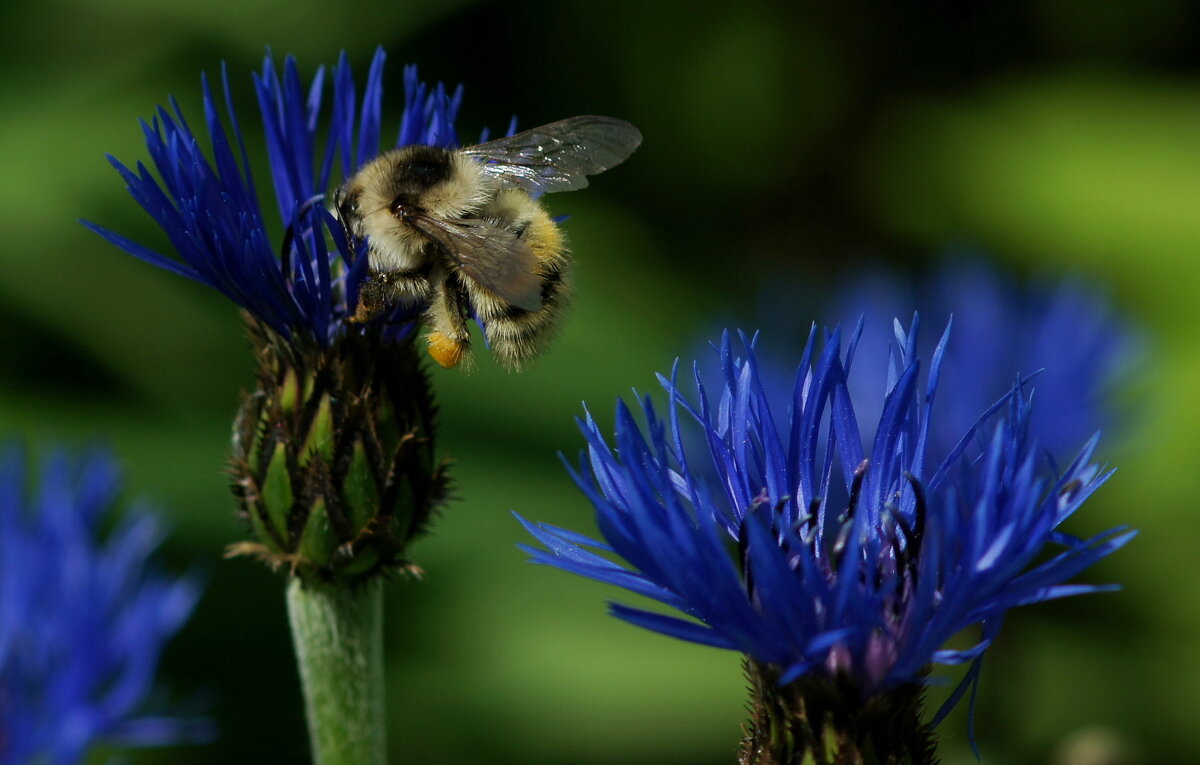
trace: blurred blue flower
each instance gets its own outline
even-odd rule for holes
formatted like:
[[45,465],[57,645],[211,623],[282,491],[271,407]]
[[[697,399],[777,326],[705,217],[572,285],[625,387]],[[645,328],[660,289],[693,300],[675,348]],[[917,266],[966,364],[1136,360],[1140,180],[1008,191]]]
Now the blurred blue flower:
[[[741,652],[778,670],[781,686],[811,674],[848,677],[865,696],[919,680],[930,664],[974,663],[938,718],[978,679],[979,663],[1009,608],[1114,587],[1067,583],[1087,567],[1127,543],[1134,533],[1117,528],[1084,540],[1059,532],[1059,527],[1111,474],[1094,463],[1095,436],[1057,476],[1029,433],[1030,399],[1019,383],[989,412],[976,414],[945,458],[926,459],[949,328],[936,345],[924,384],[916,352],[919,333],[916,319],[907,332],[897,326],[886,389],[869,444],[860,436],[859,404],[846,381],[852,359],[858,358],[861,323],[842,353],[840,332],[827,333],[821,350],[811,329],[787,400],[771,400],[763,390],[753,339],[721,339],[718,375],[705,377],[695,366],[693,395],[678,381],[678,363],[670,378],[659,376],[672,404],[665,422],[647,396],[635,410],[619,401],[612,444],[589,414],[580,424],[588,447],[572,477],[592,502],[605,544],[564,529],[521,521],[546,548],[527,548],[535,561],[620,587],[685,613],[690,620],[614,603],[614,616],[672,637]],[[962,651],[942,648],[952,636],[974,625],[982,626],[977,644]]]
[[[149,695],[163,644],[184,624],[200,594],[196,583],[188,579],[172,579],[156,572],[150,558],[163,536],[156,519],[140,507],[116,518],[106,517],[114,505],[121,479],[111,459],[101,453],[75,460],[60,452],[44,463],[36,486],[29,485],[27,459],[15,447],[0,456],[0,763],[79,763],[95,745],[138,746],[163,745],[208,736],[207,723],[198,720],[139,716]],[[105,537],[100,530],[116,522]]]
[[[211,162],[176,102],[171,98],[171,110],[159,107],[156,118],[141,125],[158,180],[140,161],[135,171],[110,156],[134,198],[164,230],[183,262],[163,255],[96,224],[84,221],[85,225],[119,247],[148,262],[213,287],[285,338],[311,338],[325,348],[346,330],[342,319],[352,314],[368,262],[364,252],[352,252],[341,226],[325,208],[324,195],[330,185],[336,161],[343,180],[380,151],[383,50],[375,52],[359,106],[354,80],[345,53],[332,73],[332,97],[325,106],[325,69],[320,67],[307,87],[302,83],[293,57],[285,60],[281,77],[269,52],[254,79],[282,238],[273,242],[259,200],[240,123],[234,111],[227,73],[222,69],[223,108],[231,132],[221,123],[222,104],[214,97],[206,77],[202,79],[204,122],[213,149]],[[418,80],[413,66],[405,68],[405,106],[395,144],[457,145],[454,122],[461,98],[461,86],[451,94],[440,84],[430,89]],[[376,321],[383,332],[408,332],[393,315]]]
[[[1116,424],[1111,399],[1114,388],[1131,370],[1142,339],[1131,324],[1113,310],[1106,295],[1095,286],[1078,279],[1022,286],[982,259],[952,259],[915,284],[898,275],[874,271],[849,282],[835,303],[834,316],[844,328],[865,317],[856,374],[850,383],[856,402],[864,402],[859,411],[873,421],[889,376],[886,362],[890,318],[909,314],[915,305],[927,322],[941,326],[953,316],[955,340],[947,350],[942,366],[943,383],[955,392],[940,403],[937,420],[931,427],[929,453],[936,456],[946,455],[982,410],[1002,397],[1017,374],[1032,376],[1029,385],[1036,403],[1031,412],[1029,426],[1039,442],[1053,457],[1066,460],[1091,433]],[[934,345],[927,339],[919,351],[927,357]]]

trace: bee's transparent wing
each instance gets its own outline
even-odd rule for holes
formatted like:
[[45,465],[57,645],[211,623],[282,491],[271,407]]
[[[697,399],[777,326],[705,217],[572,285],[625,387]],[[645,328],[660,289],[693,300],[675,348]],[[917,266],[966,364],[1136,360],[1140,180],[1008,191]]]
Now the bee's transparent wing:
[[439,244],[465,275],[502,299],[520,308],[531,311],[538,310],[542,306],[541,280],[536,273],[537,259],[527,242],[508,229],[495,226],[483,219],[463,219],[447,220],[426,216],[418,216],[411,221],[416,228]]
[[587,175],[599,173],[627,159],[642,141],[641,133],[630,123],[616,118],[600,116],[577,116],[460,150],[464,154],[481,162],[485,173],[493,177],[502,187],[523,189],[536,194],[582,189],[588,185]]

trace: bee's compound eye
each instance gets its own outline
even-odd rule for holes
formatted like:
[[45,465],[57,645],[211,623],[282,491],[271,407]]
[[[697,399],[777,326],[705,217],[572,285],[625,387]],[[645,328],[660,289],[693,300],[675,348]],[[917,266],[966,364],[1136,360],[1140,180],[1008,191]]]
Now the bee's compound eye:
[[348,191],[344,186],[339,188],[334,192],[333,199],[333,203],[336,213],[340,216],[345,216],[349,214],[357,214],[359,207],[359,193]]

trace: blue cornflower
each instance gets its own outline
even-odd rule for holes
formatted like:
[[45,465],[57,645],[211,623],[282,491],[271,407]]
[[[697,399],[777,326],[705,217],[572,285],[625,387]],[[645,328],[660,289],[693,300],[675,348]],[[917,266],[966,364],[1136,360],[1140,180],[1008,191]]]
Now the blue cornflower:
[[[387,569],[406,568],[405,544],[421,532],[445,493],[445,473],[435,457],[433,397],[412,342],[420,306],[400,306],[367,322],[350,323],[369,264],[364,243],[349,239],[324,195],[381,152],[384,51],[374,54],[360,97],[345,53],[328,78],[323,67],[305,84],[291,56],[279,72],[269,52],[254,82],[276,209],[269,217],[260,206],[259,190],[225,70],[221,73],[223,99],[215,97],[206,77],[201,79],[205,129],[211,149],[208,155],[174,99],[142,128],[153,166],[131,168],[110,157],[134,198],[162,227],[180,258],[168,257],[98,225],[85,223],[90,229],[142,260],[215,288],[242,308],[256,363],[257,389],[246,394],[236,423],[232,471],[242,514],[257,540],[234,548],[294,573],[314,573],[324,581],[367,578]],[[463,90],[422,84],[411,66],[404,73],[405,106],[393,145],[457,146],[455,120]]]
[[[886,348],[891,338],[886,330],[890,317],[903,314],[915,305],[928,322],[945,323],[953,314],[955,341],[947,348],[942,379],[956,393],[942,402],[937,422],[931,426],[929,452],[945,456],[982,410],[1003,395],[1017,373],[1031,377],[1030,386],[1037,404],[1031,409],[1029,427],[1043,448],[1056,458],[1066,459],[1097,429],[1116,425],[1110,398],[1117,383],[1130,372],[1141,338],[1128,320],[1113,310],[1107,297],[1099,288],[1079,278],[1023,286],[981,259],[951,260],[914,285],[896,275],[873,271],[848,283],[837,300],[835,318],[848,327],[861,315],[866,320],[859,353],[858,372],[849,383],[858,401],[877,406],[887,381]],[[927,339],[920,351],[927,356],[933,345]],[[860,414],[875,415],[877,410],[860,410]]]
[[[223,105],[215,98],[206,77],[202,78],[204,121],[213,152],[209,160],[175,100],[142,128],[157,178],[140,161],[134,170],[110,157],[134,198],[164,230],[184,262],[163,255],[94,223],[84,225],[140,259],[213,287],[285,339],[310,338],[324,349],[348,331],[342,320],[354,313],[358,289],[367,270],[365,252],[353,251],[341,227],[328,210],[324,197],[338,165],[342,180],[380,152],[383,49],[374,53],[360,107],[352,71],[344,53],[332,74],[332,97],[326,102],[325,68],[319,68],[307,87],[302,83],[293,57],[286,58],[281,77],[269,52],[254,80],[279,218],[270,224],[262,210],[240,124],[233,107],[227,73],[222,69]],[[415,67],[409,66],[404,75],[405,106],[395,145],[422,144],[446,147],[458,145],[454,124],[461,97],[461,86],[450,94],[440,83],[431,89],[418,80]],[[407,332],[411,327],[398,327],[396,315],[376,321],[384,332]],[[275,223],[284,233],[276,240],[267,232]],[[230,130],[221,123],[223,110]]]
[[129,747],[172,744],[208,735],[202,721],[141,716],[164,643],[186,622],[200,594],[195,580],[171,578],[155,571],[151,555],[163,537],[159,522],[145,508],[137,507],[121,515],[106,536],[100,530],[110,524],[121,477],[110,457],[98,453],[79,459],[58,452],[43,464],[36,486],[29,485],[27,459],[19,449],[0,454],[0,763],[77,763],[98,743]]
[[[1088,566],[1128,542],[1134,533],[1117,528],[1085,540],[1057,529],[1112,473],[1093,463],[1094,436],[1057,475],[1029,432],[1030,398],[1021,384],[959,434],[958,445],[940,457],[927,456],[949,327],[936,346],[923,384],[917,354],[918,322],[906,332],[897,323],[887,387],[870,443],[864,443],[847,374],[856,354],[861,322],[842,353],[840,331],[827,333],[821,350],[811,329],[787,401],[769,400],[761,382],[754,341],[742,336],[739,349],[726,333],[719,347],[720,374],[705,378],[695,366],[693,395],[678,380],[678,363],[670,378],[659,376],[672,405],[665,421],[647,396],[633,412],[623,401],[617,405],[615,438],[611,445],[590,413],[580,424],[589,448],[572,477],[594,505],[603,543],[563,529],[522,521],[546,549],[528,548],[535,561],[624,588],[683,612],[689,620],[614,603],[614,616],[672,637],[741,652],[748,657],[754,684],[775,689],[797,688],[814,678],[850,688],[856,703],[919,685],[930,664],[973,664],[936,719],[940,719],[978,677],[981,655],[994,639],[1008,608],[1113,587],[1067,583]],[[959,651],[942,648],[953,635],[974,625],[982,628],[976,645]],[[784,739],[815,748],[823,721],[808,720],[810,736],[795,731]],[[754,722],[755,747],[776,738],[760,727],[782,715],[765,713]]]

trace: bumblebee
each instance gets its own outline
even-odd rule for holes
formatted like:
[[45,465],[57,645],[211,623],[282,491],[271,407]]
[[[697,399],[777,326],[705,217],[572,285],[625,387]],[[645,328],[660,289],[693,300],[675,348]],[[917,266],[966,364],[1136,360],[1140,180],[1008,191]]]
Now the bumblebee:
[[352,243],[365,240],[369,273],[361,288],[353,322],[367,321],[400,305],[423,306],[430,355],[445,368],[470,360],[470,318],[478,320],[495,359],[514,370],[545,348],[557,326],[568,297],[570,255],[560,229],[536,198],[544,193],[575,190],[588,186],[587,177],[622,163],[641,143],[641,133],[630,123],[610,117],[578,116],[460,150],[414,144],[386,152],[364,166],[334,193],[335,211]]

